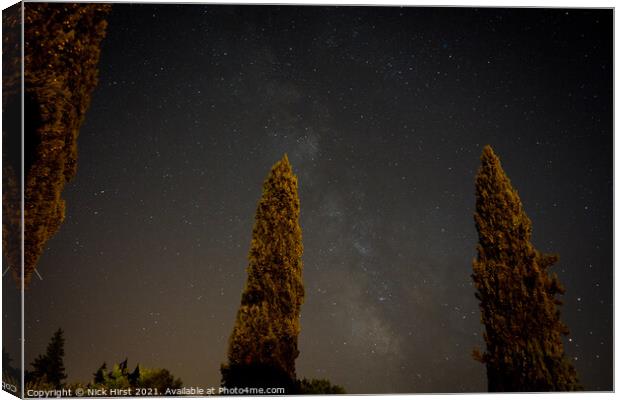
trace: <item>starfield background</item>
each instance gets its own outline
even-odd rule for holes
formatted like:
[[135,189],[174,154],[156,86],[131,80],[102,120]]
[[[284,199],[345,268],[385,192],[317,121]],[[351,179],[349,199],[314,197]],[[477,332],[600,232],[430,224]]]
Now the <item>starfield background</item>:
[[[66,214],[56,233],[43,242],[40,256],[26,292],[26,367],[33,371],[50,360],[36,356],[63,346],[66,382],[92,382],[105,361],[109,370],[141,366],[166,369],[185,385],[218,386],[247,278],[248,253],[263,181],[284,154],[297,178],[305,295],[299,324],[297,377],[324,378],[352,393],[472,392],[488,390],[485,365],[473,359],[473,349],[485,350],[484,329],[472,275],[478,237],[474,217],[476,201],[475,180],[484,146],[491,144],[533,224],[532,244],[541,252],[559,254],[559,261],[551,267],[566,290],[559,311],[571,333],[563,337],[564,351],[585,390],[613,390],[612,281],[612,162],[612,10],[377,7],[253,6],[114,4],[104,17],[107,24],[100,46],[97,83],[79,131],[75,175],[62,191]],[[2,290],[15,290],[15,283],[6,273]],[[6,330],[18,321],[4,319]]]

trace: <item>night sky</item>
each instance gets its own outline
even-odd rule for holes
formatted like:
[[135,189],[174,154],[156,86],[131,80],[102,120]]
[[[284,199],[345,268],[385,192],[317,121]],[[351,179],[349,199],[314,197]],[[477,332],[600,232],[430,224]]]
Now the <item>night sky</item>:
[[353,393],[486,391],[485,367],[470,356],[476,346],[484,349],[478,305],[470,276],[477,238],[473,220],[475,175],[483,145],[493,146],[533,222],[533,241],[539,250],[561,255],[554,269],[567,289],[561,314],[572,332],[564,344],[587,390],[612,390],[612,210],[612,10],[237,6],[115,4],[111,15],[100,63],[100,82],[80,133],[78,175],[66,188],[67,216],[57,235],[49,241],[38,268],[44,280],[34,279],[26,295],[26,363],[42,352],[57,327],[65,329],[67,380],[86,382],[105,360],[109,365],[129,357],[129,364],[167,368],[188,385],[217,386],[244,283],[255,210],[268,169],[286,152],[299,179],[306,301],[302,307],[298,377],[326,378]]

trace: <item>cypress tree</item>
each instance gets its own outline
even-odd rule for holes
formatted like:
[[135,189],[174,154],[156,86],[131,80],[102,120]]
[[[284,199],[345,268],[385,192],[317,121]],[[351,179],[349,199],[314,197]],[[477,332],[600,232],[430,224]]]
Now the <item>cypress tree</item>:
[[30,375],[33,380],[43,380],[56,388],[61,388],[64,381],[67,377],[65,370],[63,359],[65,354],[64,351],[64,345],[65,341],[62,329],[58,329],[54,334],[47,347],[45,355],[39,355],[32,364],[34,370],[32,374]]
[[[25,3],[24,14],[24,160],[3,156],[3,184],[7,187],[3,192],[3,247],[14,277],[19,284],[21,277],[21,218],[18,198],[21,163],[23,161],[24,184],[24,284],[28,285],[46,242],[57,232],[65,216],[65,201],[60,197],[65,184],[75,176],[77,165],[77,137],[91,99],[91,95],[97,83],[100,45],[104,37],[107,24],[105,18],[111,6],[106,4],[62,3]],[[21,84],[19,70],[19,54],[12,48],[3,59],[3,70],[9,78],[3,88],[3,111],[8,111],[15,115],[20,112],[21,98],[16,90]],[[19,124],[3,124],[3,141],[14,150],[13,142],[20,137]],[[6,19],[11,28],[20,20]]]
[[499,160],[490,146],[485,146],[481,158],[481,165],[476,178],[476,202],[475,223],[479,237],[477,257],[473,262],[473,279],[477,290],[476,297],[480,302],[481,320],[485,327],[486,351],[482,354],[474,351],[474,357],[486,364],[489,391],[497,392],[524,391],[532,392],[547,391],[564,391],[580,389],[576,372],[564,353],[562,337],[569,334],[567,327],[561,322],[558,307],[561,303],[555,296],[564,293],[564,289],[559,282],[556,274],[547,270],[558,261],[558,256],[540,253],[531,242],[532,225],[523,208],[520,198],[502,168]]
[[295,360],[299,354],[297,340],[300,329],[300,309],[304,296],[302,277],[302,256],[303,248],[299,216],[300,208],[297,177],[293,174],[288,158],[285,154],[272,168],[263,185],[262,196],[257,207],[247,270],[248,277],[232,334],[229,341],[228,364],[222,366],[222,384],[227,387],[285,387],[288,393],[296,391]]

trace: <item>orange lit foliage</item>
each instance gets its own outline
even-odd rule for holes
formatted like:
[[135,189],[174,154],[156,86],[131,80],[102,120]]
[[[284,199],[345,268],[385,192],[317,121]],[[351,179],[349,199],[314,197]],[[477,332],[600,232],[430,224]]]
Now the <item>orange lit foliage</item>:
[[[36,266],[45,244],[57,231],[65,216],[65,201],[60,197],[65,184],[75,175],[77,162],[77,137],[91,98],[91,94],[97,83],[100,44],[105,35],[106,24],[105,17],[110,9],[109,5],[99,4],[38,3],[25,3],[24,113],[25,117],[24,136],[24,193],[25,201],[24,280],[27,285]],[[3,241],[7,260],[17,281],[20,279],[19,240],[14,240],[20,216],[15,217],[16,207],[5,206],[3,210],[8,217],[3,228]],[[19,166],[8,166],[4,163],[5,170],[11,175],[3,182],[15,185],[19,174]],[[6,132],[3,126],[3,136],[15,136],[14,132]]]
[[480,301],[481,316],[485,329],[486,350],[483,355],[476,351],[475,357],[487,365],[488,391],[566,391],[579,389],[576,372],[564,353],[562,336],[568,334],[568,328],[561,322],[558,307],[561,303],[555,295],[565,293],[555,274],[547,271],[559,258],[555,255],[541,254],[531,243],[531,222],[524,211],[519,197],[490,146],[486,146],[481,157],[481,165],[476,178],[476,203],[475,222],[479,236],[478,255],[473,264],[473,277],[477,291],[476,296]]
[[288,394],[297,390],[295,360],[299,354],[297,340],[300,329],[300,309],[304,296],[302,277],[302,255],[303,249],[299,215],[300,209],[297,180],[286,155],[274,165],[263,185],[263,192],[257,208],[247,271],[248,277],[233,331],[229,342],[228,365],[222,366],[222,383],[228,387],[286,387]]

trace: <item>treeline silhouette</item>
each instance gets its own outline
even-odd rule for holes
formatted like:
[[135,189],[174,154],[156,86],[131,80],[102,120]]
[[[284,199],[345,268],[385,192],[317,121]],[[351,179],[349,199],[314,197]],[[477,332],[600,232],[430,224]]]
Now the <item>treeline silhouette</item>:
[[88,387],[97,388],[99,387],[108,389],[110,388],[127,389],[125,388],[157,389],[157,393],[165,394],[167,389],[178,389],[182,387],[183,383],[180,379],[176,378],[166,369],[159,368],[153,369],[144,367],[138,364],[130,373],[128,369],[128,360],[126,359],[118,364],[114,364],[112,368],[108,370],[105,362],[95,373],[92,384]]
[[[33,389],[37,390],[72,389],[74,394],[76,388],[91,389],[125,389],[146,388],[157,389],[159,394],[165,394],[167,389],[180,389],[184,384],[165,368],[148,368],[139,364],[130,372],[128,368],[128,360],[126,359],[108,369],[105,361],[93,374],[93,378],[89,383],[67,382],[64,363],[65,345],[64,333],[62,329],[58,329],[53,335],[44,354],[39,355],[31,364],[31,369],[27,369],[24,373],[25,383],[25,390]],[[3,381],[8,377],[10,382],[19,382],[19,371],[12,367],[10,355],[3,349]]]

